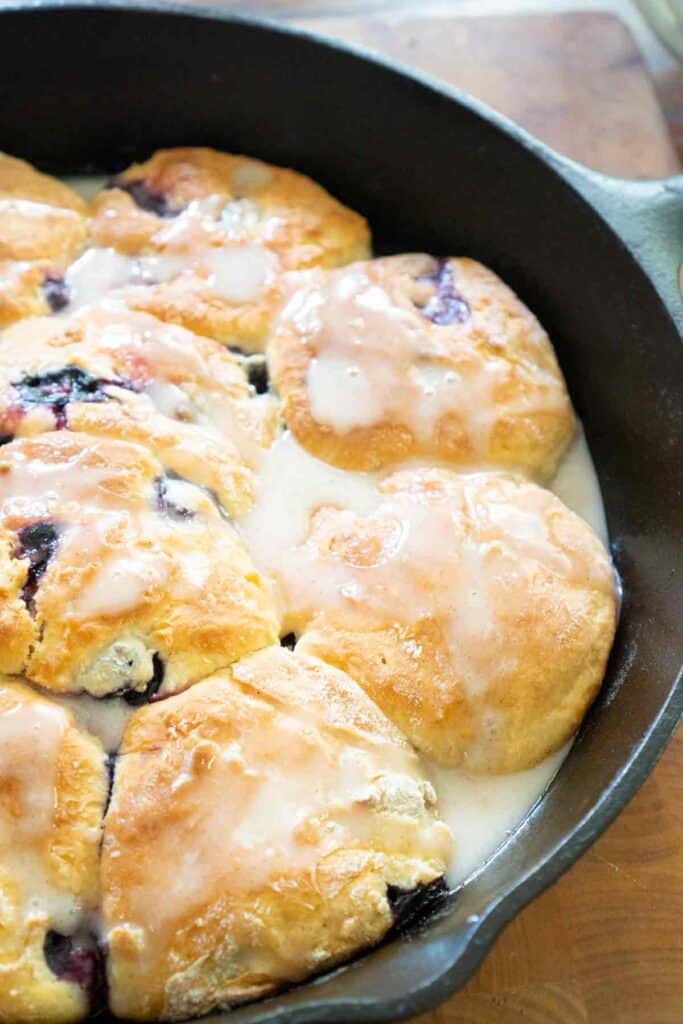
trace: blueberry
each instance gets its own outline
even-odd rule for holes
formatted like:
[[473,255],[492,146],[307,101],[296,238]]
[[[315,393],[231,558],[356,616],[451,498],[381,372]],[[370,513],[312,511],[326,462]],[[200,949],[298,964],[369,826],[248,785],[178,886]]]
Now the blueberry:
[[56,523],[48,522],[37,522],[24,527],[17,533],[18,541],[15,551],[15,557],[28,559],[29,565],[27,576],[22,588],[22,597],[31,614],[35,614],[35,597],[40,581],[57,550],[59,539],[59,529]]
[[429,882],[419,883],[414,889],[407,889],[392,885],[387,886],[387,898],[392,914],[393,920],[392,931],[402,933],[417,926],[438,909],[444,906],[448,896],[453,894],[444,877],[441,876]]
[[10,433],[0,433],[0,446],[2,446],[12,442],[14,438],[14,435]]
[[257,394],[262,394],[267,392],[270,386],[269,381],[268,366],[265,356],[258,354],[250,354],[238,346],[229,346],[229,351],[236,355],[249,380],[250,385]]
[[263,394],[268,392],[269,388],[269,376],[267,363],[265,357],[261,356],[253,356],[245,361],[245,367],[250,385],[257,394]]
[[162,218],[176,217],[180,210],[169,207],[167,196],[154,189],[143,179],[138,179],[130,181],[125,181],[115,178],[109,183],[110,187],[117,188],[128,193],[139,208]]
[[116,755],[111,753],[106,755],[105,764],[105,768],[107,775],[107,781],[108,787],[104,810],[105,816],[110,805],[113,790],[116,764]]
[[141,706],[152,701],[162,684],[165,676],[165,667],[163,661],[158,652],[153,655],[153,666],[154,672],[144,691],[130,690],[123,692],[121,695],[128,704],[134,707]]
[[458,291],[455,285],[450,264],[447,260],[437,260],[435,272],[421,279],[435,283],[435,293],[421,310],[423,315],[436,325],[443,326],[458,322],[462,323],[468,320],[470,315],[470,307],[463,295]]
[[280,645],[289,649],[293,650],[296,644],[297,640],[296,635],[292,632],[291,632],[280,638]]
[[66,408],[70,402],[102,402],[112,399],[104,388],[114,386],[133,391],[138,390],[138,386],[130,380],[97,378],[76,365],[66,365],[58,369],[42,373],[26,374],[11,385],[19,393],[21,405],[25,408],[41,405],[49,406],[54,416],[56,429],[64,429],[67,425]]
[[169,474],[164,477],[157,477],[154,482],[155,497],[157,506],[159,510],[173,519],[178,520],[185,520],[193,518],[196,510],[176,504],[169,498],[167,483],[168,479],[181,479],[174,474]]
[[46,963],[54,975],[61,980],[79,985],[87,995],[91,1007],[103,1007],[106,1003],[106,980],[102,955],[92,935],[63,935],[55,931],[48,931],[45,938],[43,950]]
[[70,298],[69,288],[63,277],[56,275],[47,275],[42,282],[42,288],[45,299],[52,312],[57,313],[64,309],[69,304]]

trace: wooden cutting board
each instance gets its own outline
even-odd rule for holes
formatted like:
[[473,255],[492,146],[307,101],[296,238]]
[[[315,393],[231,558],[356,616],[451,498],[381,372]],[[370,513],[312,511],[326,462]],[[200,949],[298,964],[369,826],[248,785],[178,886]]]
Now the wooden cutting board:
[[[564,877],[509,924],[475,977],[443,1007],[418,1019],[420,1024],[683,1024],[683,734],[680,730],[651,777],[618,821]],[[609,14],[587,13],[457,18],[422,17],[307,19],[308,27],[373,48],[434,74],[490,103],[560,151],[599,170],[625,176],[659,177],[678,172],[677,158],[632,37],[621,22]]]

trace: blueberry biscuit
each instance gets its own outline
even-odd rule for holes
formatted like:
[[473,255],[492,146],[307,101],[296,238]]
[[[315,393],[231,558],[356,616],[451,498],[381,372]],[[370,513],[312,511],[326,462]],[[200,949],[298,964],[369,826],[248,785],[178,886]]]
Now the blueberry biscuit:
[[136,1020],[178,1020],[254,998],[329,967],[379,940],[392,924],[391,896],[441,877],[450,852],[450,830],[435,816],[433,789],[421,774],[418,759],[401,735],[346,675],[316,660],[273,647],[247,658],[180,695],[136,712],[126,731],[105,826],[102,869],[103,911],[111,1005],[115,1015]]
[[415,456],[438,458],[459,467],[487,465],[522,470],[543,478],[551,477],[576,428],[571,405],[550,341],[534,316],[494,273],[470,259],[438,260],[417,254],[378,259],[330,272],[316,271],[293,280],[293,292],[275,325],[268,352],[274,382],[282,397],[285,418],[298,440],[316,456],[343,468],[369,470]]
[[25,1024],[69,1024],[83,1019],[98,992],[102,972],[96,945],[87,930],[87,915],[97,908],[99,897],[99,849],[107,786],[103,750],[93,738],[77,729],[67,711],[23,686],[0,678],[0,978],[0,1020]]
[[314,512],[306,538],[283,554],[279,572],[286,615],[284,627],[300,637],[296,650],[315,655],[349,673],[419,749],[445,764],[479,773],[507,773],[529,768],[560,747],[574,733],[600,685],[614,634],[616,614],[615,584],[609,557],[590,527],[547,490],[496,472],[460,476],[438,468],[398,472],[380,483],[376,510],[367,516],[325,506]]
[[68,318],[31,318],[12,326],[4,333],[0,353],[0,438],[8,439],[53,430],[67,429],[144,444],[173,473],[208,488],[232,516],[245,510],[252,500],[255,469],[262,451],[271,443],[278,429],[276,402],[269,396],[256,396],[238,359],[218,343],[110,301],[89,307]]
[[162,465],[141,446],[77,433],[60,432],[19,439],[0,447],[0,553],[5,591],[0,627],[0,671],[25,674],[29,680],[57,693],[85,691],[99,698],[122,693],[132,700],[171,693],[277,638],[280,627],[270,591],[254,567],[235,532],[205,490],[165,474]]
[[60,181],[40,173],[24,161],[0,153],[0,328],[23,316],[58,311],[66,302],[63,274],[67,265],[77,257],[85,244],[87,233],[87,206],[79,196]]
[[365,220],[339,203],[315,183],[300,174],[247,158],[204,149],[188,148],[157,151],[147,162],[133,166],[117,177],[93,202],[92,249],[69,274],[69,283],[77,292],[84,281],[105,274],[115,285],[137,285],[128,295],[131,305],[220,341],[252,351],[261,350],[272,312],[280,300],[280,278],[283,271],[313,266],[336,266],[368,255],[369,235]]

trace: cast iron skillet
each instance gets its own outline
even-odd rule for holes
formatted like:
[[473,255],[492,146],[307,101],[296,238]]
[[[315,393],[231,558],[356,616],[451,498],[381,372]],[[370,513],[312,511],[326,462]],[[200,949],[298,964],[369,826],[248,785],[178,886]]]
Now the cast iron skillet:
[[677,280],[683,252],[683,178],[648,185],[603,177],[562,159],[514,126],[465,96],[360,52],[280,27],[237,17],[156,6],[132,9],[121,3],[80,6],[40,3],[0,12],[0,147],[54,172],[113,171],[161,146],[199,144],[248,153],[307,172],[370,218],[380,251],[423,250],[439,254],[468,254],[493,266],[537,313],[553,339],[599,470],[616,562],[625,587],[621,625],[603,689],[553,787],[502,852],[416,935],[387,944],[352,965],[307,986],[229,1014],[232,1023],[386,1021],[433,1007],[460,986],[480,961],[500,929],[523,905],[558,877],[614,818],[648,775],[683,709],[680,618],[683,607],[683,350],[679,333],[683,318]]

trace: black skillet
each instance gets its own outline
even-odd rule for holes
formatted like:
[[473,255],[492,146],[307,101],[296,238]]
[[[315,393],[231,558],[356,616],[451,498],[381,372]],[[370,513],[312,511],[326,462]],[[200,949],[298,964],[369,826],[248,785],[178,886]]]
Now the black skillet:
[[683,257],[683,178],[646,185],[596,175],[557,156],[501,117],[439,84],[349,49],[274,25],[184,9],[130,8],[123,4],[76,6],[41,2],[0,12],[0,148],[54,172],[114,171],[162,146],[200,144],[254,155],[307,172],[370,219],[380,251],[426,250],[438,254],[467,254],[491,264],[540,317],[552,336],[598,467],[615,558],[625,588],[621,623],[605,685],[556,781],[526,823],[495,859],[416,935],[399,938],[330,977],[229,1014],[233,1023],[385,1021],[426,1010],[453,993],[475,968],[504,924],[576,859],[624,806],[651,770],[683,709],[681,618],[683,614],[683,349],[679,332],[683,319],[677,273]]

